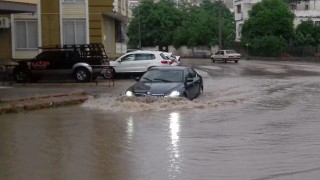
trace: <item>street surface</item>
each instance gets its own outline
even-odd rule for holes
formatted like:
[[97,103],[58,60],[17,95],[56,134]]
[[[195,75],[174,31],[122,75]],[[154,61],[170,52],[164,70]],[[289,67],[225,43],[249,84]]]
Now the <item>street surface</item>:
[[[149,102],[144,99],[126,98],[120,95],[135,81],[131,79],[119,79],[115,81],[116,86],[103,89],[101,85],[95,86],[83,85],[83,90],[98,93],[82,105],[32,111],[16,114],[0,115],[0,179],[11,180],[37,179],[68,180],[92,179],[131,180],[270,180],[315,180],[320,178],[320,72],[320,64],[313,62],[288,62],[243,60],[238,63],[213,63],[208,59],[182,59],[182,64],[194,67],[204,78],[204,93],[194,101],[183,100],[161,99],[155,102]],[[57,85],[53,88],[70,89],[70,84]],[[41,90],[41,83],[35,87]],[[75,85],[81,89],[81,85]]]

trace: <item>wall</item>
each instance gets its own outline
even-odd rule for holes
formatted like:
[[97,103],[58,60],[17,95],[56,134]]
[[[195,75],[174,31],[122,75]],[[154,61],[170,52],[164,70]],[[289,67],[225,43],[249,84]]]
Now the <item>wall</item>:
[[58,44],[61,44],[60,37],[60,23],[59,0],[49,0],[51,1],[45,0],[41,0],[41,8],[40,12],[41,22],[41,30],[42,32],[41,37],[42,41],[40,45],[41,46],[46,46]]
[[90,0],[89,3],[89,33],[90,43],[100,43],[102,42],[104,37],[103,38],[102,28],[103,20],[102,16],[103,12],[112,12],[113,10],[113,4],[112,6],[113,1],[109,0]]
[[63,18],[76,18],[74,19],[80,18],[85,19],[86,17],[86,5],[84,4],[76,4],[62,3],[62,14]]
[[[11,46],[12,48],[11,37],[11,28],[0,28],[0,61],[7,59],[11,59],[12,55]],[[4,16],[0,16],[10,18],[10,16],[8,15]]]

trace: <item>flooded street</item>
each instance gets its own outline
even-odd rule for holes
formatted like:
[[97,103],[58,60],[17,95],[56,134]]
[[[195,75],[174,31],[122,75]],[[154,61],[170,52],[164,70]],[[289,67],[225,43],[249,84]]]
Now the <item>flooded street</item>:
[[204,80],[204,93],[194,101],[182,99],[160,99],[152,103],[145,99],[127,98],[120,96],[135,81],[131,79],[122,79],[115,82],[119,84],[115,90],[98,94],[81,105],[11,114],[0,115],[0,180],[41,180],[45,179],[56,180],[102,179],[119,180],[267,180],[315,180],[320,178],[320,64],[316,63],[264,61],[243,60],[238,63],[213,63],[208,59],[182,59],[183,65],[194,67]]

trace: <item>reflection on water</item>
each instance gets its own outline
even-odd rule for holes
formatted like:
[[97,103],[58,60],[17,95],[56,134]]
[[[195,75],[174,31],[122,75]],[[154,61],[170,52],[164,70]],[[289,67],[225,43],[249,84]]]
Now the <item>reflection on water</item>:
[[177,112],[173,112],[171,113],[170,114],[169,122],[170,124],[170,129],[171,145],[168,149],[169,153],[170,161],[169,171],[170,175],[170,179],[175,179],[178,173],[179,174],[181,170],[181,160],[182,160],[180,147],[179,143],[180,123],[180,114]]
[[133,124],[134,122],[132,116],[129,116],[127,119],[127,129],[126,127],[127,135],[127,140],[131,142],[129,142],[127,143],[131,143],[133,134],[134,132],[134,128]]

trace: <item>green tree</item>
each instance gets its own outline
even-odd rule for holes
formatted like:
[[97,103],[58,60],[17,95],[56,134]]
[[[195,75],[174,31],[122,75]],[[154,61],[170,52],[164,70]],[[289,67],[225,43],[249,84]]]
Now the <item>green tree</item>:
[[[244,44],[249,44],[257,55],[271,56],[277,55],[287,48],[288,44],[294,35],[294,30],[293,25],[294,15],[289,9],[287,4],[282,0],[264,0],[256,4],[255,4],[249,12],[249,18],[244,22],[242,30],[242,35],[241,42]],[[269,44],[274,44],[278,46],[278,48],[274,48]]]
[[137,7],[133,9],[133,18],[129,24],[128,31],[129,41],[128,46],[131,48],[136,48],[139,43],[139,23],[140,25],[140,35],[142,46],[163,46],[174,45],[177,47],[184,45],[193,47],[194,46],[205,45],[209,46],[218,44],[218,14],[219,4],[221,7],[223,21],[222,28],[222,36],[223,44],[227,45],[234,41],[235,34],[234,30],[235,28],[233,14],[228,10],[224,4],[208,0],[204,0],[199,6],[190,4],[186,1],[179,1],[179,8],[173,4],[172,1],[166,0],[161,0],[157,3],[151,0],[143,0]]
[[219,4],[218,2],[213,2],[209,0],[204,0],[199,6],[193,5],[189,3],[186,3],[179,7],[183,15],[182,25],[176,29],[174,36],[174,45],[177,47],[184,45],[191,47],[202,45],[210,46],[218,44],[219,28],[219,21],[218,17],[219,7],[221,8],[222,24],[221,28],[222,32],[222,43],[228,45],[234,41],[235,33],[234,28],[235,30],[233,15],[226,7],[223,3]]
[[[163,46],[167,46],[173,44],[173,34],[176,28],[180,25],[182,16],[181,14],[171,1],[167,0],[161,0],[157,3],[151,0],[142,0],[138,6],[133,9],[133,18],[129,25],[128,29],[129,43],[128,42],[129,47],[134,48],[138,46],[139,40],[141,37],[141,42],[142,46],[157,46],[155,45]],[[140,37],[139,36],[139,23],[140,25]]]
[[294,42],[296,45],[305,46],[310,46],[317,47],[320,42],[320,27],[316,25],[315,25],[313,21],[309,19],[310,20],[304,21],[303,21],[297,26],[296,31],[296,35],[294,41]]

